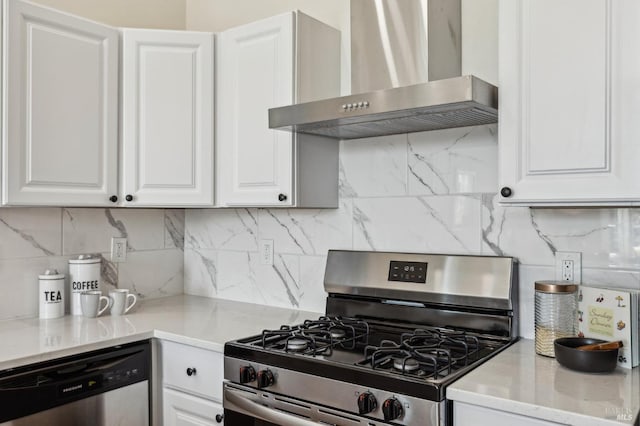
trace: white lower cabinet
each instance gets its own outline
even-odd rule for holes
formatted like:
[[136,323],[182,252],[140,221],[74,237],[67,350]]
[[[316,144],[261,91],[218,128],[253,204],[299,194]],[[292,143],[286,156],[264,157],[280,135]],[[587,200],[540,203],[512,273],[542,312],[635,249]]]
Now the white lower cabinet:
[[501,411],[466,403],[454,402],[454,426],[470,426],[481,425],[504,426],[556,426],[561,424],[548,421]]
[[216,416],[222,416],[223,412],[222,405],[218,403],[182,392],[176,391],[169,388],[164,388],[162,397],[163,399],[163,418],[164,426],[182,426],[193,425],[197,426],[212,425],[219,425],[223,423],[216,420]]
[[159,343],[160,353],[162,393],[162,416],[164,426],[189,425],[219,425],[223,423],[222,392],[224,354],[187,345],[161,340]]

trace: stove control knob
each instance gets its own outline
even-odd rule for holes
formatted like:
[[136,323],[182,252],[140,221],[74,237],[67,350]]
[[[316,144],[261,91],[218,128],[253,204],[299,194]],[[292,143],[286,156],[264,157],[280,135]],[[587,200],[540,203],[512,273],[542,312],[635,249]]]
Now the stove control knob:
[[256,380],[256,373],[254,368],[250,366],[242,366],[244,367],[240,367],[240,383],[243,384],[249,383],[255,380]]
[[265,388],[274,384],[275,383],[275,379],[273,374],[270,370],[266,369],[268,370],[260,370],[257,374],[257,384],[258,388]]
[[403,414],[403,408],[401,402],[394,398],[386,399],[382,405],[382,409],[385,421],[391,421],[400,418]]
[[372,393],[368,392],[364,392],[359,395],[357,401],[359,412],[362,415],[367,414],[373,411],[377,408],[377,401],[375,397]]

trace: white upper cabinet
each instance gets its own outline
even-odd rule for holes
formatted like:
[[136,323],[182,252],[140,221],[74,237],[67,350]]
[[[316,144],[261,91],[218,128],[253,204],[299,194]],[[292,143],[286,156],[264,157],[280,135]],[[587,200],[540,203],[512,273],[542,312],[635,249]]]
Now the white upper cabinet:
[[270,130],[268,126],[268,108],[339,95],[340,77],[340,39],[339,32],[299,12],[291,12],[221,32],[217,38],[216,157],[216,204],[222,206],[280,206],[337,207],[338,147],[337,141],[303,137],[284,131]]
[[3,120],[2,200],[5,205],[109,205],[109,197],[117,193],[118,99],[118,30],[66,14],[18,0],[4,1],[3,34],[6,50],[3,56],[3,95],[6,99]]
[[499,121],[501,202],[530,206],[627,205],[640,200],[640,119],[640,24],[640,2],[634,0],[500,0],[500,114]]
[[3,182],[2,201],[6,205],[93,206],[213,206],[213,98],[214,94],[213,33],[127,29],[122,31],[122,58],[119,54],[120,33],[117,29],[20,0],[5,1],[3,29],[7,50],[3,56],[5,78],[3,92],[5,98],[3,145],[4,149],[2,173]]
[[213,170],[214,166],[213,149],[213,105],[214,93],[213,34],[196,32],[153,30],[125,29],[122,33],[122,86],[121,127],[122,131],[121,150],[121,191],[126,205],[139,206],[213,206]]
[[218,72],[217,76],[219,96],[217,104],[217,118],[220,125],[217,129],[218,166],[220,170],[219,201],[224,205],[276,204],[280,193],[288,196],[284,204],[291,205],[292,174],[290,168],[293,157],[293,146],[290,133],[269,130],[267,109],[276,105],[286,105],[294,102],[293,74],[294,70],[294,14],[286,14],[223,32],[219,36]]
[[[338,141],[268,129],[268,108],[340,95],[340,32],[299,12],[292,12],[222,32],[215,54],[213,33],[161,30],[117,29],[21,0],[4,1],[3,25],[2,138],[2,205],[161,207],[206,207],[219,206],[265,206],[338,207]],[[217,57],[217,71],[214,67],[214,53]],[[214,186],[219,193],[214,201]]]

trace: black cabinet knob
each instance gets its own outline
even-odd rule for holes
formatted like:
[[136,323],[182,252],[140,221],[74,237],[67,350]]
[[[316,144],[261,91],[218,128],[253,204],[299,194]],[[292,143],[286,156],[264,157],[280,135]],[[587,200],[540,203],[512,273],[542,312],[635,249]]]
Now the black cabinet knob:
[[116,203],[118,201],[118,197],[116,195],[112,195],[109,199],[111,202]]
[[282,202],[287,200],[287,195],[282,193],[278,195],[278,200]]
[[240,367],[240,377],[239,379],[241,384],[244,384],[249,383],[255,380],[256,380],[256,373],[254,368],[250,366],[242,366],[244,367]]
[[189,367],[189,368],[186,369],[186,373],[188,376],[192,376],[196,375],[197,370],[194,368]]
[[274,384],[275,382],[275,378],[273,374],[270,370],[266,369],[268,370],[262,370],[257,373],[257,387],[260,388],[265,388]]
[[357,402],[358,408],[361,415],[367,414],[373,411],[377,408],[377,401],[375,397],[372,393],[368,392],[364,392],[359,395]]
[[403,412],[402,404],[395,398],[391,398],[386,400],[385,400],[382,406],[382,409],[385,421],[391,421],[397,419],[402,416]]
[[512,189],[508,187],[502,187],[500,191],[501,195],[506,198],[510,197],[513,193]]
[[222,422],[224,418],[224,416],[220,414],[217,414],[215,417],[216,422],[218,423],[222,423]]
[[125,197],[125,200],[129,202],[133,201],[133,196],[129,194],[128,193]]

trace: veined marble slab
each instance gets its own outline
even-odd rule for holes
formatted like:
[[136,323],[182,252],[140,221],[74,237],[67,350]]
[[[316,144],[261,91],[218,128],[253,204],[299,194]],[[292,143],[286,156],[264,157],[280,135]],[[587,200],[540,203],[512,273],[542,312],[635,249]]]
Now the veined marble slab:
[[586,426],[595,426],[633,424],[640,412],[640,367],[629,370],[618,368],[610,374],[592,374],[576,372],[559,365],[555,359],[536,355],[533,340],[521,340],[455,382],[447,388],[447,398],[452,400],[515,414],[563,424]]
[[0,213],[0,259],[21,259],[51,256],[58,256],[62,254],[61,209],[53,208],[1,208]]
[[106,209],[64,208],[62,212],[63,253],[68,255],[110,251],[111,237],[126,237],[128,251],[161,249],[165,248],[165,212],[161,209]]
[[427,195],[495,192],[498,185],[498,170],[496,166],[498,141],[497,125],[490,125],[458,128],[426,132],[412,133],[408,135],[408,191],[410,195]]

